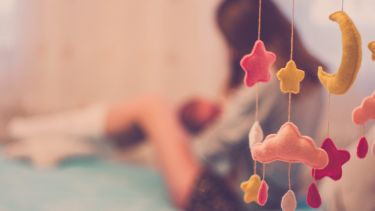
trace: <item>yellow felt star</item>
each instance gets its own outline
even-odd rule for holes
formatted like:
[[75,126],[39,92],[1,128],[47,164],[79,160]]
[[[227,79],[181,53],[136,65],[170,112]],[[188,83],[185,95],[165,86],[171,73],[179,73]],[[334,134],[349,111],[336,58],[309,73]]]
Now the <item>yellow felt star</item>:
[[372,59],[375,60],[375,41],[371,42],[370,42],[368,46],[370,50],[372,53]]
[[294,61],[290,60],[286,65],[286,67],[281,69],[277,72],[277,77],[280,81],[280,90],[285,93],[289,93],[298,94],[300,91],[300,83],[303,81],[305,74],[303,70],[298,69]]
[[241,183],[241,188],[244,193],[244,195],[243,199],[245,203],[257,202],[258,194],[261,183],[261,180],[259,176],[255,174],[251,176],[248,181]]

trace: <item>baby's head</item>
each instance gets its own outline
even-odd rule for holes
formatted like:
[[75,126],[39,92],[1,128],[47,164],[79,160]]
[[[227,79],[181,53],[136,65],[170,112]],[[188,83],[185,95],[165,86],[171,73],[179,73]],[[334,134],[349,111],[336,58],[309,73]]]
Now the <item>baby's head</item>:
[[219,115],[221,111],[219,105],[213,102],[200,98],[194,98],[183,105],[180,110],[179,113],[180,120],[187,129],[193,134],[199,133],[201,131],[209,125],[214,122]]

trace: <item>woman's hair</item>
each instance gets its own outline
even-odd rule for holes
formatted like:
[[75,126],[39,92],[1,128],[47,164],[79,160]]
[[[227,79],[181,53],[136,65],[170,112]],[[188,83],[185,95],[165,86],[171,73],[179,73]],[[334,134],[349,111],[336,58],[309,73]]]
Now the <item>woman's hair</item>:
[[[219,7],[217,11],[217,20],[219,27],[232,51],[233,55],[231,61],[231,73],[226,87],[229,90],[236,88],[243,82],[244,73],[240,66],[240,61],[243,56],[251,51],[251,47],[258,38],[258,20],[259,0],[224,0]],[[268,50],[277,54],[277,60],[274,66],[278,69],[284,66],[290,58],[290,47],[291,25],[289,21],[271,0],[262,1],[261,40],[263,40]],[[310,54],[305,47],[297,31],[295,31],[294,40],[294,59],[299,68],[305,71],[306,75],[306,80],[314,84],[318,82],[316,72],[318,66],[323,64],[319,60]]]

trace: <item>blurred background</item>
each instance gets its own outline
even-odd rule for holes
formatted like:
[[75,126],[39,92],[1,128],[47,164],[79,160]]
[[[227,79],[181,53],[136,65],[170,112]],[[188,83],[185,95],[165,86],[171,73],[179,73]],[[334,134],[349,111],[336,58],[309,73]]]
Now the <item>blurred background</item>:
[[[215,12],[220,0],[103,0],[0,0],[0,116],[17,113],[40,114],[74,108],[93,103],[101,102],[105,103],[133,98],[150,92],[165,95],[173,102],[179,103],[190,97],[203,96],[211,99],[220,97],[227,74],[229,52],[215,23]],[[25,210],[33,206],[37,210],[148,210],[155,203],[162,210],[174,210],[169,205],[166,194],[159,194],[162,187],[161,180],[156,172],[147,172],[141,181],[148,181],[140,185],[125,183],[140,176],[133,171],[147,171],[143,169],[122,168],[113,164],[94,164],[89,161],[81,161],[61,171],[37,171],[1,159],[0,164],[0,185],[8,193],[0,193],[0,210]],[[337,139],[344,137],[338,144],[344,146],[356,138],[359,130],[351,122],[350,111],[375,89],[375,65],[367,48],[367,43],[375,38],[375,0],[346,0],[345,9],[353,19],[362,35],[364,54],[362,68],[356,83],[347,95],[332,98],[332,136]],[[334,72],[341,62],[341,35],[337,25],[327,19],[330,13],[341,8],[341,0],[297,0],[296,5],[296,24],[304,41],[311,52],[326,63],[330,71]],[[273,0],[289,18],[291,11],[291,1]],[[107,178],[108,174],[117,175],[123,183]],[[96,202],[97,193],[101,191],[103,202]],[[132,193],[123,194],[121,188],[136,190]],[[93,174],[99,175],[90,181],[82,180]],[[156,198],[148,197],[142,202],[144,191]],[[70,183],[77,184],[78,188],[68,189]],[[85,195],[76,202],[80,190]],[[99,186],[94,190],[91,183],[95,183]],[[40,189],[39,193],[34,195],[33,191]],[[70,191],[78,191],[73,197]],[[125,201],[129,207],[124,209]],[[55,203],[43,203],[49,200]],[[16,180],[14,174],[20,176]]]
[[[61,109],[100,100],[109,101],[120,98],[131,98],[135,95],[151,90],[171,96],[175,102],[196,93],[215,98],[226,74],[227,62],[227,53],[221,36],[216,28],[214,13],[219,1],[215,0],[201,1],[172,1],[168,0],[148,1],[106,1],[36,1],[2,0],[0,4],[0,30],[1,74],[2,106],[14,102],[28,110],[40,111]],[[339,65],[341,54],[341,35],[337,25],[329,21],[327,17],[331,12],[340,8],[340,1],[298,1],[296,15],[297,26],[310,50],[323,60],[333,69]],[[363,37],[363,46],[375,36],[373,24],[375,17],[371,15],[374,2],[369,0],[347,1],[345,7],[357,25]],[[361,90],[359,94],[365,96],[371,91],[371,80],[375,73],[371,69],[370,52],[365,50],[363,68],[358,80],[352,92]],[[290,3],[282,1],[275,1],[286,14],[290,15]]]

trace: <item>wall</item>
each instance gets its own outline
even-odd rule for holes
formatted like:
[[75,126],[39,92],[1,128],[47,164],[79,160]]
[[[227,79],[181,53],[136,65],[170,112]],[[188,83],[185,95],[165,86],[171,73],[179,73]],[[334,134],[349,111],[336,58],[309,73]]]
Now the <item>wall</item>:
[[225,75],[227,57],[225,47],[215,26],[214,11],[217,1],[211,0],[206,1],[196,0],[183,1],[167,0],[105,0],[32,0],[28,1],[16,0],[15,17],[16,15],[15,28],[16,43],[9,54],[12,58],[12,65],[3,72],[13,72],[8,78],[12,85],[4,87],[2,95],[10,94],[12,99],[29,110],[38,111],[52,110],[84,104],[96,101],[111,101],[130,98],[145,93],[161,93],[168,96],[174,101],[179,101],[194,94],[216,97]]

